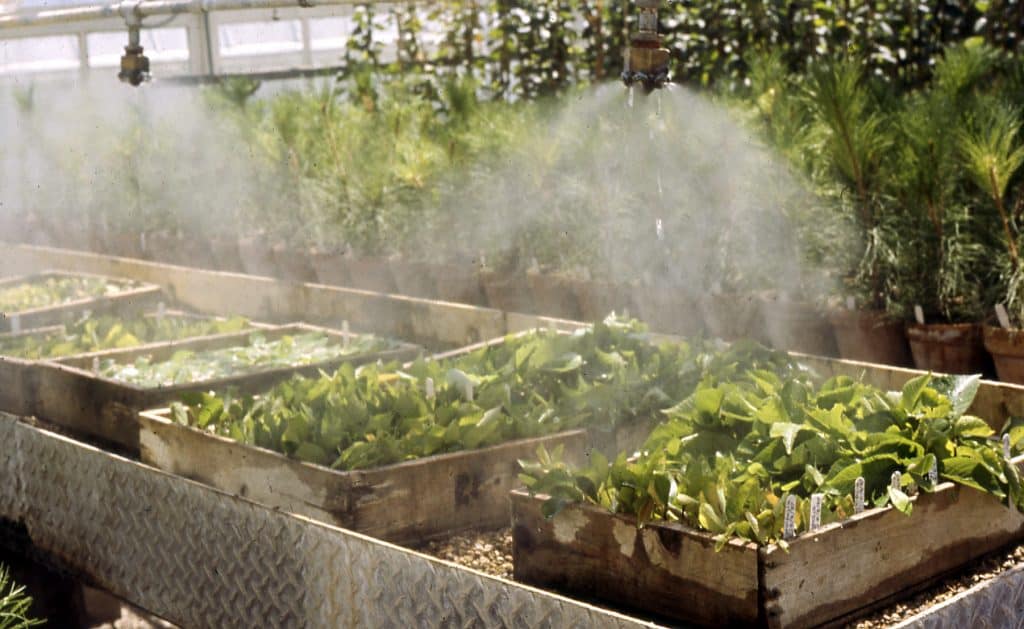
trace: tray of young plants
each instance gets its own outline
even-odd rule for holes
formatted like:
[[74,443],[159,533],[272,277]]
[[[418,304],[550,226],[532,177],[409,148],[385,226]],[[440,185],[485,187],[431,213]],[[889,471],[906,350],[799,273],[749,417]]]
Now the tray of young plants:
[[41,273],[0,280],[0,332],[14,332],[71,321],[85,309],[94,313],[109,312],[139,312],[155,306],[162,297],[158,286],[125,279],[57,271],[49,271]]
[[34,414],[35,384],[34,375],[37,361],[55,359],[89,353],[197,337],[239,332],[254,326],[247,319],[236,317],[228,319],[216,318],[173,310],[166,310],[158,306],[154,312],[123,316],[107,314],[94,315],[88,311],[80,313],[74,322],[17,332],[0,333],[0,410],[20,415]]
[[982,555],[1022,538],[1024,521],[1018,511],[1024,504],[1018,468],[1023,458],[1011,459],[1024,438],[1021,426],[1006,430],[1004,443],[984,419],[966,414],[979,387],[979,378],[921,375],[906,382],[901,391],[889,392],[840,375],[821,383],[809,372],[782,373],[743,368],[724,378],[707,375],[689,396],[664,411],[665,419],[635,454],[623,453],[611,460],[593,452],[587,465],[574,467],[546,449],[522,464],[526,491],[513,492],[513,561],[516,580],[612,602],[659,617],[701,625],[812,626],[842,622],[945,575]]
[[131,452],[137,451],[138,441],[137,413],[141,410],[167,404],[184,393],[233,387],[248,392],[265,389],[295,374],[313,375],[351,361],[356,363],[411,359],[420,354],[420,348],[414,345],[371,335],[339,331],[303,324],[290,325],[206,336],[164,343],[153,343],[133,348],[106,350],[38,363],[35,410],[36,416],[86,436],[126,447]]
[[618,444],[616,427],[644,423],[697,384],[705,370],[729,371],[738,356],[769,368],[785,364],[784,355],[750,345],[714,355],[685,344],[655,344],[640,323],[612,318],[571,334],[535,330],[407,364],[348,366],[316,378],[294,378],[253,397],[226,392],[196,395],[170,407],[141,414],[141,457],[149,464],[259,500],[396,542],[419,542],[469,529],[503,526],[509,522],[508,490],[518,485],[518,460],[533,453],[538,445],[562,446],[567,457],[582,460],[594,444]]

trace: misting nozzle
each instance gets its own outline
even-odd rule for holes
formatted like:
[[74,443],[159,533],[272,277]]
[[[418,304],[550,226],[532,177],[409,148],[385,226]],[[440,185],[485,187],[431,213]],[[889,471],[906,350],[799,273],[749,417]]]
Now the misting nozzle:
[[669,59],[669,51],[662,47],[661,39],[658,33],[658,11],[661,0],[635,0],[638,11],[638,31],[632,35],[630,45],[626,50],[622,78],[625,84],[629,86],[640,83],[647,92],[663,86],[669,79],[668,63]]
[[141,18],[138,2],[126,3],[121,4],[120,11],[128,27],[129,41],[120,60],[120,70],[118,77],[121,81],[137,87],[150,78],[150,68],[149,59],[143,53],[143,48],[140,42]]

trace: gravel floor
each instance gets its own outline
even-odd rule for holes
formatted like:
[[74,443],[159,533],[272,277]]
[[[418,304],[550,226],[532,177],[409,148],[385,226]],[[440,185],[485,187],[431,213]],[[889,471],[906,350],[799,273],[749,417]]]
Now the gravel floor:
[[[870,629],[887,626],[900,622],[981,582],[992,578],[1024,561],[1024,543],[1003,552],[980,560],[960,573],[952,576],[905,600],[900,601],[848,625],[849,629]],[[502,530],[463,534],[441,541],[428,544],[422,552],[494,575],[512,579],[511,529]]]

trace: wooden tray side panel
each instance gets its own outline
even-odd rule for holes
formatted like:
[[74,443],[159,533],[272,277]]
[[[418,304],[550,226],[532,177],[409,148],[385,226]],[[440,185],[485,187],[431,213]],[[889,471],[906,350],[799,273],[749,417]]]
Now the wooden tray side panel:
[[22,416],[34,414],[37,391],[37,378],[36,367],[33,362],[9,357],[0,356],[0,411]]
[[277,453],[252,447],[168,422],[159,411],[141,413],[140,452],[143,461],[158,468],[276,507],[397,543],[417,543],[466,530],[506,526],[510,520],[509,491],[519,485],[517,459],[531,457],[539,444],[551,448],[564,443],[568,456],[582,457],[585,435],[581,430],[533,439],[521,440],[482,449],[430,457],[375,469],[340,472],[295,461]]
[[549,521],[540,511],[541,499],[516,490],[512,495],[514,576],[517,581],[570,593],[592,600],[610,601],[631,609],[645,610],[661,617],[709,626],[747,626],[759,623],[758,585],[758,552],[753,545],[733,543],[716,552],[711,537],[672,526],[650,526],[640,529],[630,520],[591,506],[570,505]]
[[770,627],[810,627],[836,621],[853,613],[880,607],[912,589],[919,589],[930,581],[1021,538],[1024,533],[1024,516],[1006,507],[987,494],[972,489],[948,485],[933,494],[922,494],[916,499],[913,514],[908,517],[892,509],[869,512],[839,526],[826,528],[819,535],[804,535],[791,541],[788,553],[773,546],[761,550],[764,563],[764,596],[767,622]]

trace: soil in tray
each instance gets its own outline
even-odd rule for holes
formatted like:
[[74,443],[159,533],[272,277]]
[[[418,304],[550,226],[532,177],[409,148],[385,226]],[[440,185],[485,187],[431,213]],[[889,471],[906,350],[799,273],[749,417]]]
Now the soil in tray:
[[[992,554],[910,596],[845,625],[849,629],[872,629],[890,626],[907,619],[947,600],[983,582],[994,579],[1011,569],[1024,563],[1024,542]],[[511,529],[505,528],[500,530],[474,531],[457,535],[416,548],[420,552],[498,577],[512,579],[512,542]],[[608,603],[598,603],[604,607]]]

